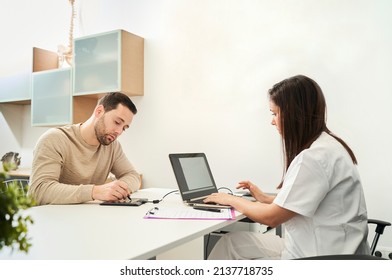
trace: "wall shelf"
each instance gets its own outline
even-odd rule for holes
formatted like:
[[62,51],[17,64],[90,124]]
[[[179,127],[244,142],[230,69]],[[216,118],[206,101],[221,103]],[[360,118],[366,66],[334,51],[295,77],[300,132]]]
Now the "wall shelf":
[[[23,105],[27,105],[31,104],[31,72],[26,72],[18,74],[0,78],[0,87],[1,91],[0,96],[0,103],[5,103]],[[56,69],[58,68],[58,58],[57,53],[42,49],[34,47],[32,51],[33,62],[32,63],[32,72],[45,71],[45,70]]]
[[66,69],[60,69],[36,72],[32,73],[32,99],[31,118],[32,126],[53,126],[67,124],[72,122],[72,99],[71,68]]
[[130,96],[139,96],[144,95],[144,39],[138,36],[123,30],[115,30],[108,32],[77,38],[74,41],[73,66],[66,68],[59,68],[59,61],[57,53],[40,48],[34,47],[32,53],[32,72],[19,74],[14,76],[0,78],[0,103],[24,105],[32,104],[31,117],[32,126],[57,126],[82,122],[89,118],[97,103],[98,99],[108,92],[119,91]]
[[26,72],[18,74],[14,75],[10,75],[5,77],[0,77],[0,103],[16,104],[21,105],[27,105],[31,103],[30,89],[31,77],[31,72]]
[[57,53],[43,49],[35,47],[33,47],[33,59],[32,72],[36,72],[49,70],[56,69],[59,67],[59,61]]
[[123,30],[116,30],[114,31],[83,37],[75,39],[74,64],[74,95],[79,95],[103,93],[114,91],[119,91],[131,96],[139,95],[144,95],[144,39],[138,36]]

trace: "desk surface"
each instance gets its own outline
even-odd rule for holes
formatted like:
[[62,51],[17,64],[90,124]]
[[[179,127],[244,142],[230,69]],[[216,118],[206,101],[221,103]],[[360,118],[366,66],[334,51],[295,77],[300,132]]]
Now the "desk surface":
[[[4,247],[0,254],[0,259],[39,259],[43,260],[52,259],[73,259],[77,260],[86,259],[148,259],[171,249],[242,219],[243,215],[236,211],[236,220],[172,220],[144,219],[145,213],[155,205],[148,203],[138,207],[114,206],[101,206],[96,202],[73,205],[50,205],[34,207],[26,210],[34,220],[34,224],[29,226],[28,234],[33,244],[28,254],[17,252],[12,253]],[[160,199],[167,193],[173,189],[150,188],[141,190],[134,194],[133,197],[145,197],[149,199]],[[183,206],[179,193],[173,193],[164,198],[158,207],[173,206]]]

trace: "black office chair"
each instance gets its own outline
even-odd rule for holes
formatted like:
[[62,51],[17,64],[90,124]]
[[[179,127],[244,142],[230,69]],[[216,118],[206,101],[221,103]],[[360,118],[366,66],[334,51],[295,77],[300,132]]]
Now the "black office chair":
[[[371,250],[371,255],[375,255],[377,256],[377,252],[375,251],[378,241],[380,237],[384,232],[385,227],[387,226],[391,226],[391,223],[385,221],[373,219],[368,219],[368,223],[371,224],[375,224],[376,226],[375,233],[370,250]],[[377,257],[381,257],[381,255],[380,255]]]
[[[372,219],[368,219],[368,224],[376,224],[375,233],[370,249],[370,255],[358,255],[350,254],[328,255],[315,256],[309,257],[299,258],[296,260],[387,260],[382,258],[380,252],[375,251],[378,242],[380,237],[384,232],[385,227],[390,226],[392,223],[381,220]],[[208,235],[207,242],[205,239],[206,246],[205,250],[206,254],[205,259],[207,259],[208,253],[207,254],[210,235]],[[240,221],[242,222],[254,223],[255,222],[246,217]],[[282,230],[279,226],[276,230],[276,234],[282,237]],[[214,232],[218,235],[228,233],[220,231],[221,232]],[[266,233],[267,232],[275,228],[267,227]]]
[[387,226],[391,226],[391,223],[385,221],[373,219],[368,219],[368,224],[376,224],[375,233],[370,249],[370,255],[359,255],[349,254],[331,255],[327,255],[315,256],[311,257],[299,258],[299,260],[387,260],[383,258],[382,258],[380,253],[375,251],[376,249],[377,244],[380,237],[384,232],[385,227]]

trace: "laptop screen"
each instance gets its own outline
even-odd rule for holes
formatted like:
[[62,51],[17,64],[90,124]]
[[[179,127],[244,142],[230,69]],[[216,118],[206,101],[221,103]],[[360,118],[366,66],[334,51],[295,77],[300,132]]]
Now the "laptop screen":
[[186,154],[171,154],[169,155],[175,175],[181,194],[184,200],[188,200],[191,199],[205,196],[217,191],[217,189],[208,163],[206,157],[204,153],[190,153]]

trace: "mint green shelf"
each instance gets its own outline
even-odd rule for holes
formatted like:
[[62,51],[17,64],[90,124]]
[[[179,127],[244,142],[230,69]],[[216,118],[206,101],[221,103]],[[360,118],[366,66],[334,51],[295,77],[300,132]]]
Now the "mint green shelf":
[[60,69],[36,72],[32,73],[32,106],[31,110],[32,126],[55,126],[69,124],[73,122],[72,97],[72,77],[70,68],[63,68],[65,69]]

